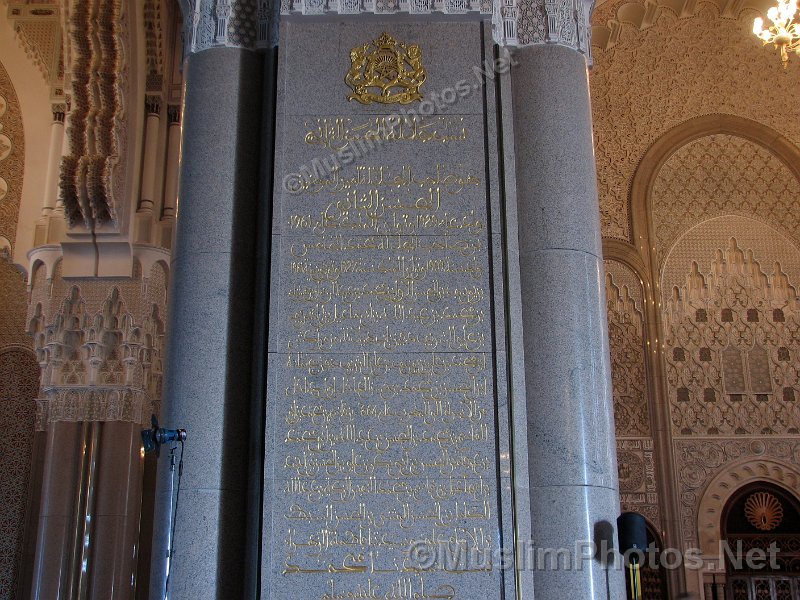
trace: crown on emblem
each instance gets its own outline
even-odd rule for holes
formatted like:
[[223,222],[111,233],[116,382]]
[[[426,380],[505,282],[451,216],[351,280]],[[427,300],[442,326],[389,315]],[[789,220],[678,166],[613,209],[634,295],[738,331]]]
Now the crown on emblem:
[[385,32],[375,40],[352,49],[350,53],[351,67],[344,79],[353,92],[347,96],[349,101],[355,100],[363,104],[379,103],[388,104],[396,103],[407,104],[424,98],[419,90],[426,78],[426,72],[422,62],[422,54],[418,45],[399,43],[389,34]]

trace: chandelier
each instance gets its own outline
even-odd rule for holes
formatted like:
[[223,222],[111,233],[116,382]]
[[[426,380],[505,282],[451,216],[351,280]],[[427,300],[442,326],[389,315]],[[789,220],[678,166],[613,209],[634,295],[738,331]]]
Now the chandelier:
[[790,50],[800,54],[800,23],[794,20],[798,9],[797,0],[779,0],[778,6],[771,7],[767,13],[767,17],[773,23],[768,28],[764,29],[764,20],[760,17],[755,19],[753,29],[754,34],[760,38],[765,45],[771,43],[780,49],[782,63],[785,69],[788,62],[788,54]]

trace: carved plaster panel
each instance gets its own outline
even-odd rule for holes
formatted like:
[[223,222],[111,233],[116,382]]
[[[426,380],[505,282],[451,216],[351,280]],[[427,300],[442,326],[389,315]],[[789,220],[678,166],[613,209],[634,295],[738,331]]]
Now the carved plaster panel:
[[164,46],[162,4],[161,0],[144,0],[144,24],[146,63],[146,91],[151,92],[160,92],[163,86],[164,72]]
[[606,286],[607,310],[611,356],[616,436],[650,436],[650,427],[647,394],[647,380],[645,362],[645,347],[642,287],[634,273],[622,264],[612,261],[606,261]]
[[[717,249],[700,264],[693,262],[683,286],[675,286],[663,309],[665,336],[664,358],[672,425],[674,436],[710,435],[795,435],[800,433],[800,303],[791,279],[778,260],[739,245],[734,237],[725,246]],[[791,264],[797,265],[799,256],[796,251]]]
[[[681,439],[674,442],[679,501],[681,535],[685,547],[701,547],[706,553],[714,553],[719,550],[713,542],[719,539],[721,508],[733,492],[750,481],[765,480],[780,484],[796,493],[800,493],[800,478],[795,470],[788,466],[800,464],[800,440],[748,439]],[[718,506],[715,511],[708,508]]]
[[59,263],[51,280],[47,280],[44,267],[36,268],[32,277],[31,298],[28,315],[28,331],[33,336],[37,359],[42,369],[40,396],[38,400],[37,425],[41,430],[52,421],[117,420],[147,423],[151,413],[157,413],[160,402],[167,284],[165,267],[160,263],[153,265],[147,277],[143,277],[137,261],[133,278],[111,282],[99,279],[63,280]]
[[17,96],[10,78],[2,63],[0,63],[0,260],[3,255],[10,256],[15,239],[22,188],[24,168],[24,139],[22,115]]
[[10,2],[7,15],[21,46],[30,60],[41,72],[44,79],[51,87],[54,96],[60,96],[64,93],[62,87],[64,72],[61,32],[61,13],[59,3],[54,0],[50,2]]
[[605,260],[606,292],[613,389],[618,469],[622,510],[639,512],[658,528],[662,525],[655,471],[656,460],[648,406],[648,394],[645,353],[644,318],[643,314],[644,302],[642,284],[635,272],[622,263],[612,260]]
[[[779,59],[751,33],[754,11],[744,11],[739,19],[721,17],[713,5],[698,3],[695,16],[690,12],[680,18],[666,8],[658,8],[644,30],[629,21],[618,21],[618,36],[613,46],[594,49],[594,64],[590,77],[603,236],[638,242],[630,239],[629,195],[632,178],[647,149],[668,130],[698,115],[731,114],[757,121],[783,134],[796,143],[800,143],[800,105],[796,101],[800,62],[794,61],[784,73]],[[612,7],[602,6],[592,23],[602,25]],[[640,13],[650,10],[642,3]]]
[[622,511],[632,511],[643,515],[657,528],[661,527],[661,515],[656,478],[656,463],[653,439],[647,438],[635,439],[617,439],[617,459],[619,475],[620,497]]

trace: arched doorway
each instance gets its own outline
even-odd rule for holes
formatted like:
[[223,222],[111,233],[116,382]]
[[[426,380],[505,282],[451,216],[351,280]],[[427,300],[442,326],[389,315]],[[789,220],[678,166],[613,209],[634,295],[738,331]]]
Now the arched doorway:
[[725,563],[727,578],[727,597],[731,600],[800,600],[800,501],[782,487],[766,482],[755,482],[740,489],[729,500],[722,514],[722,539],[726,542]]
[[[660,537],[649,521],[646,523],[648,550],[640,571],[642,591],[642,600],[669,600],[666,569],[661,565],[658,559],[663,548]],[[633,600],[630,587],[626,585],[627,600]]]

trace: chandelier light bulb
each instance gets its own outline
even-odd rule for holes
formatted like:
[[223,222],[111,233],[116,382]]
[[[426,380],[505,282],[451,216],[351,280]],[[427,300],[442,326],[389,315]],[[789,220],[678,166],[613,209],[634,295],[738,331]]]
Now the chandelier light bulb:
[[798,9],[797,0],[779,0],[778,5],[770,8],[767,12],[767,17],[771,23],[770,27],[764,28],[764,19],[759,17],[754,20],[753,32],[765,45],[770,43],[779,49],[782,63],[786,69],[788,61],[788,52],[793,51],[800,55],[800,23],[794,20]]

